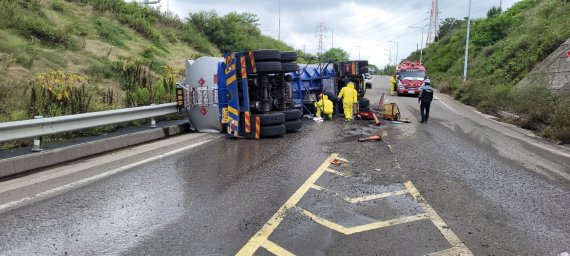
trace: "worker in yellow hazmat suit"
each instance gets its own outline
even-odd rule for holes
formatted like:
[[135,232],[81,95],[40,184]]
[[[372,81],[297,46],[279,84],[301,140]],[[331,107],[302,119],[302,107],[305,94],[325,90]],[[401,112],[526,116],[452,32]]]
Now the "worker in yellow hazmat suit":
[[397,84],[396,78],[395,76],[391,76],[390,79],[390,95],[393,96],[396,90],[396,82]]
[[320,99],[319,101],[315,103],[316,111],[316,116],[321,118],[321,114],[324,114],[325,119],[332,120],[333,114],[333,101],[329,100],[327,95],[321,94],[319,95]]
[[355,89],[354,83],[353,82],[349,82],[346,86],[342,88],[338,96],[340,98],[342,98],[344,113],[345,119],[346,121],[350,121],[352,120],[354,104],[358,103],[357,102],[357,92]]

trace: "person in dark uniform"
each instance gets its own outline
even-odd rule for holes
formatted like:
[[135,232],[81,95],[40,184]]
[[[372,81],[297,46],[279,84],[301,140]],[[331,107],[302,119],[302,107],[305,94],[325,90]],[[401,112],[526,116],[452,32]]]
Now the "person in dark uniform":
[[427,123],[429,118],[430,106],[433,99],[433,94],[434,92],[429,79],[428,79],[423,83],[425,83],[419,95],[419,99],[418,100],[420,104],[421,119],[421,123]]

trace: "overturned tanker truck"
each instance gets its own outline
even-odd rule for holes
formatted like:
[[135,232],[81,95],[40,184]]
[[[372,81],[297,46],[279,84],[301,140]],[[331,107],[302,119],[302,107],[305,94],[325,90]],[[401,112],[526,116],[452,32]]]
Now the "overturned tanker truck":
[[325,63],[310,65],[296,64],[297,54],[293,52],[282,52],[275,50],[259,50],[228,53],[222,57],[203,57],[185,62],[186,79],[177,84],[177,102],[179,111],[187,114],[191,127],[198,132],[219,132],[226,133],[231,137],[260,139],[258,138],[280,136],[300,129],[303,123],[301,119],[304,113],[309,115],[314,109],[313,104],[320,93],[336,94],[350,81],[355,83],[361,102],[367,102],[364,95],[366,89],[363,74],[367,72],[367,61],[355,61],[339,63]]

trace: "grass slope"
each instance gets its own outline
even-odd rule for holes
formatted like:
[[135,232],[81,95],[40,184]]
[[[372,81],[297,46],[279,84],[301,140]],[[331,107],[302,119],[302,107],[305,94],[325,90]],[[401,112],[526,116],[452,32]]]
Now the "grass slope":
[[[522,0],[503,13],[490,12],[487,18],[472,21],[470,46],[469,81],[465,83],[462,80],[466,29],[466,22],[462,21],[460,25],[443,36],[424,50],[424,62],[435,85],[445,92],[452,94],[461,101],[474,106],[487,113],[495,113],[500,110],[511,111],[525,117],[517,122],[523,127],[536,130],[546,137],[570,143],[570,108],[569,95],[553,95],[542,85],[538,84],[530,88],[515,89],[515,85],[527,75],[535,65],[546,58],[570,37],[568,26],[570,22],[570,3],[566,0]],[[419,53],[413,53],[408,59],[419,59]]]

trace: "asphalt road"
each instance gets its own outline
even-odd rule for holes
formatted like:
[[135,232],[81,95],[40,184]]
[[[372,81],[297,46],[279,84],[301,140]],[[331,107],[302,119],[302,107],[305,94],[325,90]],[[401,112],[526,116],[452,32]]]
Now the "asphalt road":
[[[94,157],[0,183],[0,255],[216,255],[249,254],[260,255],[420,255],[558,255],[570,250],[570,149],[551,145],[519,129],[498,123],[438,93],[439,99],[433,103],[430,124],[419,124],[419,106],[415,97],[385,97],[388,101],[398,103],[403,115],[413,121],[409,124],[386,123],[379,127],[363,120],[345,123],[340,116],[331,122],[317,123],[306,119],[301,131],[281,138],[261,140],[232,140],[213,134],[188,134]],[[366,93],[372,102],[377,102],[381,92],[387,92],[387,78],[375,77],[373,89]],[[356,139],[381,133],[385,140],[360,143]],[[336,158],[341,165],[330,164]]]

